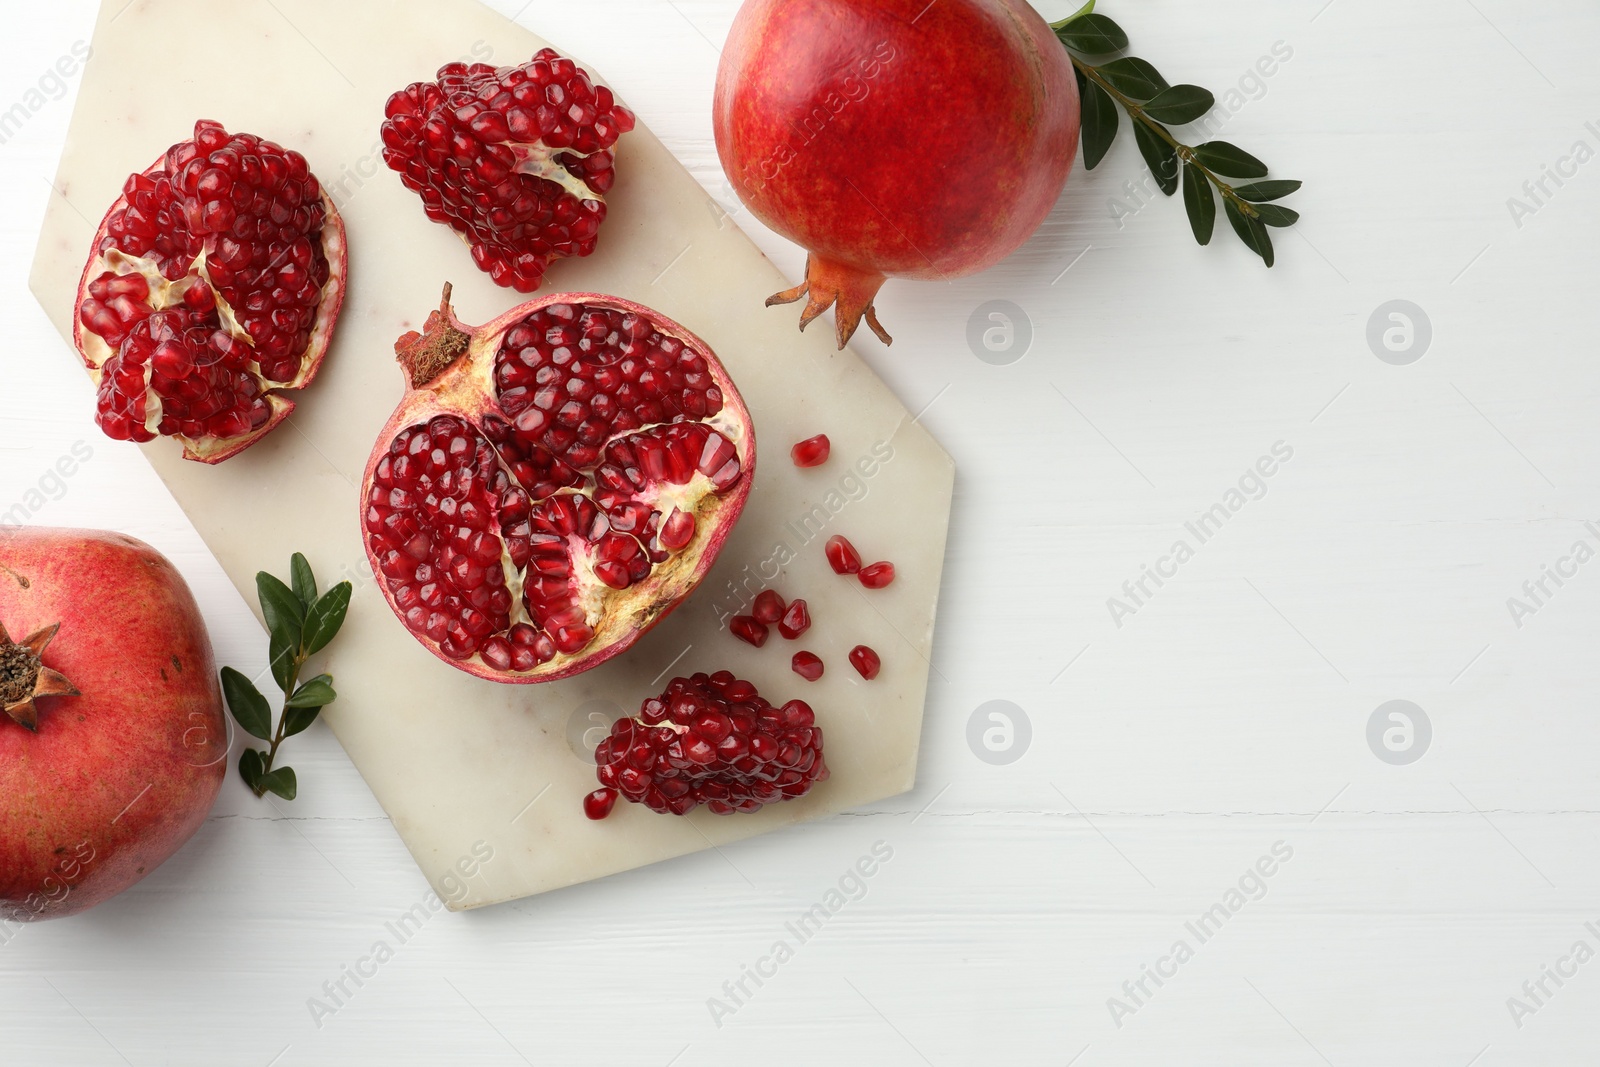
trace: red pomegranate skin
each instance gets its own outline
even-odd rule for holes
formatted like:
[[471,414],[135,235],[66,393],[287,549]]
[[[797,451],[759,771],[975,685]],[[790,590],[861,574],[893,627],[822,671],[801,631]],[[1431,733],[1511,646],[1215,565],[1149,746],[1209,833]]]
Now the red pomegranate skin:
[[227,728],[211,645],[193,596],[173,565],[150,546],[122,534],[84,530],[0,527],[0,619],[13,641],[55,622],[61,626],[39,659],[78,688],[81,695],[40,697],[36,733],[0,714],[0,920],[25,921],[60,917],[84,911],[133,885],[175,853],[201,827],[219,791],[227,769]]
[[1056,201],[1072,168],[1079,132],[1079,100],[1070,58],[1048,25],[1024,0],[748,0],[738,14],[722,55],[714,103],[714,127],[721,163],[742,199],[759,219],[833,266],[871,275],[948,279],[982,270],[1009,255],[1038,228]]

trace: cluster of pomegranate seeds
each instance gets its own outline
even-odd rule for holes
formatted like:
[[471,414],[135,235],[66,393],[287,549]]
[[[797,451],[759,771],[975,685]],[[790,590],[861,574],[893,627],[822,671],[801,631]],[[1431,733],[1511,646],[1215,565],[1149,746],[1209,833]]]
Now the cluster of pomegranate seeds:
[[877,677],[881,668],[881,660],[877,653],[869,647],[864,645],[856,645],[848,655],[849,661],[863,678],[870,681]]
[[595,640],[602,612],[594,582],[613,591],[634,588],[696,537],[698,498],[728,492],[745,476],[739,452],[719,423],[696,421],[718,417],[725,403],[703,355],[634,313],[587,304],[558,303],[536,310],[506,330],[493,359],[493,400],[477,424],[458,414],[441,414],[398,431],[373,469],[365,516],[367,540],[398,612],[409,629],[458,662],[477,655],[492,671],[524,674],[562,655],[577,656]]
[[520,66],[451,63],[439,69],[436,82],[417,82],[389,97],[381,132],[385,162],[422,201],[429,219],[452,226],[468,243],[474,263],[498,284],[526,293],[536,290],[553,259],[591,255],[607,210],[603,198],[615,181],[613,145],[635,125],[635,116],[573,62],[547,47]]
[[644,701],[638,717],[618,720],[596,750],[597,775],[602,788],[584,798],[585,813],[592,819],[608,815],[617,794],[661,813],[684,815],[703,804],[716,814],[756,811],[764,805],[805,796],[814,784],[830,776],[823,755],[823,735],[808,704],[796,699],[776,708],[761,697],[753,684],[721,671],[673,679],[661,695]]
[[216,122],[197,122],[193,140],[177,143],[149,170],[129,176],[119,200],[105,219],[77,313],[83,329],[103,342],[109,354],[96,363],[100,372],[96,420],[109,437],[146,442],[158,434],[198,440],[236,438],[262,428],[273,415],[267,394],[275,387],[298,387],[309,374],[310,352],[332,272],[323,235],[329,220],[320,185],[301,154],[248,134],[230,134]]
[[835,573],[842,575],[856,574],[862,585],[870,589],[882,589],[894,581],[896,574],[895,566],[890,562],[884,560],[863,567],[861,556],[848,539],[840,535],[829,537],[824,549],[827,560]]
[[792,461],[797,467],[808,468],[819,466],[828,460],[831,450],[831,443],[826,434],[819,434],[795,444],[791,450]]
[[822,677],[825,668],[822,660],[812,652],[802,650],[794,654],[791,663],[792,670],[803,678],[809,681],[815,681]]

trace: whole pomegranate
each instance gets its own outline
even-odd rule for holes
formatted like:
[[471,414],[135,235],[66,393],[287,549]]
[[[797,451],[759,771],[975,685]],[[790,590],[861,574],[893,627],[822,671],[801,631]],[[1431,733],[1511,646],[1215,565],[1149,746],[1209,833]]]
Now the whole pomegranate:
[[526,293],[537,289],[549,264],[557,258],[591,255],[606,213],[605,195],[615,182],[614,147],[621,135],[635,127],[635,116],[571,60],[547,48],[519,66],[452,63],[439,69],[436,82],[416,82],[389,97],[381,130],[386,164],[400,175],[405,187],[421,195],[428,218],[451,226],[469,246],[474,263],[500,285]]
[[419,333],[407,333],[395,346],[409,389],[377,440],[366,469],[362,498],[364,538],[370,563],[389,604],[415,638],[438,657],[476,676],[503,682],[532,683],[567,677],[598,665],[628,647],[694,589],[708,572],[751,492],[756,456],[750,416],[727,371],[704,342],[662,314],[615,297],[581,293],[555,294],[522,305],[479,328],[456,320],[447,285],[441,306]]
[[872,302],[887,276],[948,280],[990,267],[1017,249],[1040,225],[1059,196],[1072,166],[1079,132],[1079,96],[1070,57],[1047,24],[1025,0],[746,0],[722,53],[715,94],[714,129],[721,162],[738,195],[763,223],[809,249],[806,282],[767,301],[769,306],[809,297],[800,328],[834,305],[840,349],[864,319],[887,345],[891,339],[878,320]]
[[96,423],[113,439],[146,442],[160,435],[178,438],[187,459],[216,464],[244,450],[284,420],[295,407],[281,392],[309,386],[329,346],[346,287],[346,250],[343,223],[336,208],[300,154],[249,134],[230,134],[216,122],[199,121],[192,140],[177,143],[145,171],[132,174],[98,228],[80,284],[74,333],[77,348],[98,385]]
[[193,597],[175,568],[153,548],[126,536],[97,531],[0,527],[0,696],[6,715],[0,718],[0,917],[14,922],[76,914],[126,889],[165,861],[198,830],[218,794],[226,769],[227,743],[223,707],[209,640]]

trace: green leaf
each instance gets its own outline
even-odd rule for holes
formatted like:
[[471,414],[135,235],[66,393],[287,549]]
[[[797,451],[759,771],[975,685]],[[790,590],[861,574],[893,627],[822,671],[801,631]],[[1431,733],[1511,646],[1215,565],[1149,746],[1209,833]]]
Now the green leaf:
[[1253,205],[1261,222],[1268,226],[1285,227],[1293,225],[1300,217],[1299,213],[1292,209],[1272,204],[1256,204]]
[[230,711],[243,729],[260,740],[271,740],[272,714],[269,704],[250,679],[230,666],[221,669],[221,683]]
[[1119,114],[1115,102],[1100,86],[1080,76],[1082,115],[1082,139],[1085,167],[1091,171],[1101,162],[1113,143],[1119,128]]
[[1234,192],[1242,199],[1252,202],[1260,202],[1276,200],[1293,193],[1302,186],[1302,182],[1295,180],[1268,180],[1249,184],[1234,186]]
[[296,552],[291,559],[291,569],[292,589],[296,597],[300,601],[303,610],[308,610],[317,598],[317,584],[311,567],[303,554]]
[[295,773],[291,767],[281,767],[259,777],[259,787],[273,793],[286,800],[293,801],[297,793],[297,782]]
[[1215,200],[1210,182],[1198,168],[1185,163],[1182,176],[1185,207],[1195,238],[1200,245],[1204,246],[1208,244],[1213,234],[1216,213]]
[[1215,99],[1212,93],[1198,85],[1180,84],[1166,89],[1143,105],[1144,111],[1153,118],[1168,124],[1182,124],[1192,122],[1209,112],[1215,105]]
[[1211,141],[1194,147],[1193,152],[1196,159],[1211,170],[1223,175],[1245,178],[1260,178],[1268,175],[1268,167],[1258,159],[1236,146],[1224,141]]
[[1157,96],[1168,88],[1168,83],[1149,62],[1137,57],[1123,57],[1109,62],[1096,68],[1101,77],[1120,93],[1138,101],[1145,101]]
[[287,637],[275,631],[269,639],[269,652],[271,673],[280,690],[287,693],[292,683],[292,679],[297,667],[296,654],[298,650],[298,641],[293,645],[287,644]]
[[1129,42],[1127,35],[1116,22],[1104,15],[1085,12],[1054,26],[1059,40],[1068,48],[1088,56],[1107,55],[1128,48]]
[[285,710],[283,719],[284,723],[283,736],[287,738],[303,731],[311,726],[320,714],[321,707],[290,707]]
[[1274,255],[1271,240],[1266,228],[1261,221],[1245,216],[1233,201],[1225,198],[1224,203],[1226,213],[1233,228],[1238,236],[1252,251],[1260,256],[1269,268],[1274,264]]
[[257,584],[258,596],[269,632],[276,636],[282,636],[284,643],[295,647],[299,647],[306,609],[295,594],[279,579],[265,571],[257,573]]
[[1170,196],[1176,192],[1178,185],[1178,158],[1174,147],[1154,132],[1144,122],[1134,121],[1133,126],[1136,142],[1143,157],[1163,193]]
[[343,625],[353,592],[352,584],[347,581],[338,584],[320,597],[306,613],[304,648],[308,656],[319,651],[329,643]]
[[309,708],[325,706],[334,702],[337,696],[333,686],[331,675],[321,674],[300,685],[287,702],[287,706],[293,708]]
[[264,765],[262,753],[257,750],[247,748],[241,754],[238,766],[240,776],[253,791],[258,791]]

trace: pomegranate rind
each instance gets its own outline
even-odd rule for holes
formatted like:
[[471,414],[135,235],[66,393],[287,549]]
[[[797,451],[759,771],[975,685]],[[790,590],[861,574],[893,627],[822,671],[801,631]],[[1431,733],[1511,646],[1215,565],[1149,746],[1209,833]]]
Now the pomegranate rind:
[[[264,394],[271,413],[265,424],[245,434],[226,438],[192,438],[181,435],[171,437],[182,445],[184,459],[212,465],[219,464],[250,447],[288,418],[296,404],[281,393],[302,390],[311,384],[328,352],[347,289],[348,257],[347,233],[343,219],[325,187],[320,189],[325,216],[320,243],[329,267],[329,278],[323,287],[311,340],[301,358],[301,370],[290,383],[267,382]],[[98,336],[87,329],[76,312],[88,295],[88,284],[110,267],[99,247],[107,235],[109,219],[127,207],[126,196],[120,193],[101,218],[90,247],[94,249],[81,274],[74,305],[73,339],[79,355],[97,388],[104,363],[117,353]],[[140,173],[147,177],[164,172],[165,152]]]
[[[617,296],[591,292],[550,293],[516,306],[480,328],[466,325],[449,309],[449,325],[470,337],[468,347],[426,385],[414,387],[407,377],[408,391],[380,433],[364,471],[359,509],[363,546],[380,590],[404,631],[442,662],[480,678],[508,684],[534,684],[565,679],[593,669],[626,651],[686,599],[709,574],[749,499],[757,466],[757,450],[753,422],[742,396],[714,349],[695,333],[657,310]],[[498,669],[485,662],[479,653],[460,660],[445,654],[438,643],[409,629],[365,528],[365,512],[378,467],[396,436],[409,427],[425,424],[436,415],[457,415],[476,427],[478,418],[497,409],[493,387],[494,359],[507,332],[533,314],[554,304],[581,305],[635,314],[649,321],[655,329],[702,354],[724,401],[720,413],[703,421],[725,435],[736,450],[743,471],[737,483],[723,493],[705,493],[696,504],[696,541],[654,566],[648,577],[624,590],[610,592],[601,600],[605,607],[588,644],[573,655],[557,651],[552,659],[525,672]]]

